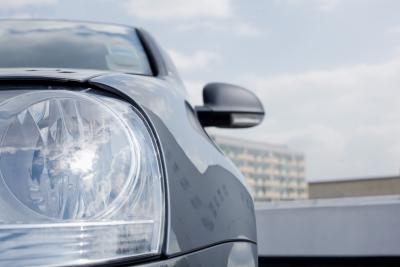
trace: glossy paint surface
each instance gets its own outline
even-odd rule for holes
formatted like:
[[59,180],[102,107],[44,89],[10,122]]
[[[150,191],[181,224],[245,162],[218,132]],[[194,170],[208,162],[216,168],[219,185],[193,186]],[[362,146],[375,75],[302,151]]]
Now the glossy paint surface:
[[[187,102],[184,92],[174,80],[123,74],[107,74],[98,76],[90,72],[91,79],[84,83],[79,78],[55,71],[48,71],[41,77],[49,77],[42,82],[58,80],[79,82],[92,88],[101,88],[105,91],[118,92],[123,95],[126,101],[134,103],[144,112],[153,126],[160,143],[162,154],[165,164],[167,210],[166,227],[163,254],[169,257],[185,254],[224,242],[237,241],[256,242],[256,232],[253,202],[249,193],[243,183],[243,177],[233,164],[223,155],[199,125],[192,108]],[[1,101],[26,91],[3,91],[0,97]],[[32,79],[22,70],[20,73],[14,72],[13,77]],[[7,75],[3,74],[1,78],[6,79]]]
[[141,265],[135,265],[133,266],[152,267],[218,267],[222,266],[231,267],[257,267],[257,250],[254,244],[243,242],[236,242],[234,243],[227,243],[218,245],[211,248],[205,249],[184,255],[169,259]]
[[166,167],[168,203],[167,236],[165,254],[171,255],[197,249],[212,244],[229,240],[248,240],[256,243],[255,219],[253,203],[250,194],[243,184],[243,177],[233,165],[217,148],[197,123],[190,106],[185,100],[185,96],[173,81],[117,74],[111,74],[93,78],[90,82],[94,85],[105,88],[105,86],[116,88],[128,96],[142,107],[150,118],[160,140]]
[[[233,164],[223,155],[199,125],[192,108],[187,102],[184,92],[174,80],[114,73],[97,76],[90,71],[90,77],[96,76],[84,84],[81,76],[76,77],[57,71],[48,71],[41,77],[51,77],[47,81],[59,80],[78,82],[89,87],[111,92],[118,92],[125,100],[134,104],[145,113],[153,127],[159,140],[165,164],[166,194],[167,199],[166,224],[164,244],[162,253],[169,257],[185,254],[228,241],[246,241],[255,244],[256,238],[255,216],[253,202],[249,193],[243,183],[243,177]],[[13,77],[32,79],[24,71],[20,73],[13,72]],[[3,91],[2,100],[21,92]],[[2,78],[7,79],[5,73]]]
[[107,70],[147,75],[153,75],[144,49],[135,29],[130,27],[96,23],[64,21],[60,21],[34,20],[28,22],[24,20],[0,20],[0,30],[1,34],[0,43],[0,68],[20,67],[33,68],[67,68],[82,69]]
[[[173,79],[163,79],[151,77],[113,73],[108,74],[91,72],[87,72],[87,86],[101,88],[106,91],[111,91],[123,94],[127,101],[134,103],[146,113],[154,127],[160,143],[165,163],[167,203],[167,227],[164,254],[171,255],[192,251],[207,246],[230,240],[245,240],[256,242],[256,232],[253,202],[249,193],[243,183],[243,177],[237,169],[219,150],[199,125],[192,108],[188,102],[181,84]],[[21,70],[2,74],[0,79],[18,78],[29,79],[42,79],[46,77],[51,80],[84,82],[85,76],[81,73],[66,73],[59,70],[39,70],[30,76],[28,71]]]

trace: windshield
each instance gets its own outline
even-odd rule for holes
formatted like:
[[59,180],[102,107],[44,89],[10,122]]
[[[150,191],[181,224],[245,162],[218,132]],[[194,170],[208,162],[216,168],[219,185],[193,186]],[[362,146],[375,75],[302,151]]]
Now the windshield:
[[0,68],[65,68],[84,69],[107,70],[130,73],[147,75],[151,75],[151,69],[144,50],[138,37],[134,29],[126,27],[110,25],[88,23],[36,21],[2,21],[0,24]]

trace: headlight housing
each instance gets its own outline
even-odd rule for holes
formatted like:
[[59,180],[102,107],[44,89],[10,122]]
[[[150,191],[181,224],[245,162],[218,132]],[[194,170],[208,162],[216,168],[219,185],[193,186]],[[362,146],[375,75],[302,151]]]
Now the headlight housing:
[[127,103],[108,97],[82,92],[75,92],[63,90],[48,90],[44,91],[34,91],[16,96],[0,104],[0,209],[0,266],[23,266],[74,265],[122,259],[128,257],[150,256],[160,253],[160,246],[164,217],[164,202],[160,158],[154,139],[145,121],[137,110]]

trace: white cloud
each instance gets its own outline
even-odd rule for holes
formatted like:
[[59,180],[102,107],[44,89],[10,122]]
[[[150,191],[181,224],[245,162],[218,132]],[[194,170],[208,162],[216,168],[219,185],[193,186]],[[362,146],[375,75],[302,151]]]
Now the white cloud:
[[220,56],[216,53],[211,51],[201,50],[196,51],[190,55],[186,55],[174,50],[168,50],[169,55],[171,56],[179,71],[183,72],[187,72],[191,71],[204,69],[217,62],[220,60]]
[[235,28],[235,32],[240,36],[251,37],[257,37],[261,35],[261,31],[256,27],[252,25],[243,23],[239,24],[237,24]]
[[206,84],[206,82],[204,82],[197,80],[189,80],[184,82],[187,92],[188,90],[190,100],[192,105],[202,105],[203,103],[202,92],[203,88]]
[[313,1],[317,3],[316,4],[321,11],[331,11],[333,10],[339,5],[340,1],[341,0],[315,0]]
[[176,27],[176,30],[185,32],[190,31],[204,30],[207,31],[220,33],[221,32],[225,32],[234,34],[240,37],[258,37],[263,33],[260,29],[254,25],[248,23],[240,22],[232,22],[230,21],[223,23],[220,21],[199,21],[195,22],[182,24]]
[[[220,55],[216,53],[211,51],[201,50],[195,51],[192,55],[183,54],[174,50],[168,50],[168,53],[171,57],[180,73],[186,73],[198,70],[204,70],[208,68],[212,65],[219,62],[221,60]],[[206,83],[199,80],[184,80],[185,87],[188,92],[190,100],[193,105],[203,105],[202,94],[202,89]]]
[[231,16],[232,13],[231,0],[204,0],[200,1],[190,0],[171,0],[167,1],[161,0],[129,0],[125,2],[125,8],[129,13],[138,18],[152,20],[179,19],[206,18],[226,18]]
[[203,21],[198,21],[180,24],[175,28],[177,31],[181,31],[185,32],[187,31],[206,30],[216,32],[226,31],[227,27],[222,23],[220,23],[212,21],[206,20],[208,21],[201,20]]
[[400,34],[400,25],[395,25],[397,26],[388,27],[390,28],[386,29],[386,33],[393,34]]
[[[303,150],[307,155],[309,179],[316,179],[399,174],[400,167],[400,144],[399,140],[400,132],[400,92],[398,88],[400,81],[400,55],[383,64],[359,65],[324,71],[315,71],[275,76],[246,75],[238,81],[243,85],[253,89],[259,95],[267,110],[267,118],[263,125],[253,130],[252,134],[258,139],[270,142],[285,143],[297,149]],[[249,132],[243,131],[244,135],[248,136]]]
[[338,5],[340,4],[341,0],[275,0],[276,3],[285,5],[291,7],[307,7],[315,9],[322,11],[330,12],[337,8]]
[[26,6],[35,6],[48,5],[52,5],[57,3],[57,0],[0,0],[0,9],[18,9],[22,8]]
[[23,12],[24,13],[17,13],[19,12],[5,16],[0,16],[1,19],[32,19],[34,16],[32,14]]

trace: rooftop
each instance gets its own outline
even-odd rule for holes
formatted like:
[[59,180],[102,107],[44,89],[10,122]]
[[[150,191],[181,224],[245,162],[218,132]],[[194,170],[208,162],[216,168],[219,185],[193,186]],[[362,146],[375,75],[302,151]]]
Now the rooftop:
[[284,153],[288,153],[293,154],[302,155],[302,153],[298,151],[292,149],[285,145],[273,144],[265,142],[258,141],[238,138],[236,137],[227,136],[215,135],[210,136],[219,144],[223,144],[243,147],[258,150],[265,150],[279,152]]

